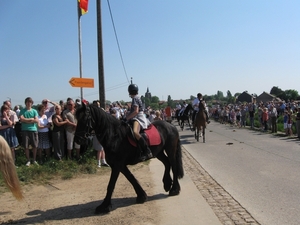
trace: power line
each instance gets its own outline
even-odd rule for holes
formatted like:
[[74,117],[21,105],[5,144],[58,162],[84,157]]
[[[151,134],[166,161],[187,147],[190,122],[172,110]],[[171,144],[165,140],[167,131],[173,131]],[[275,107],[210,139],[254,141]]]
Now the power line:
[[119,52],[123,67],[126,77],[126,78],[129,84],[129,81],[126,70],[122,55],[119,43],[117,34],[113,18],[111,9],[110,5],[109,0],[107,0],[108,5],[111,19],[112,22],[115,35],[115,37],[116,39]]

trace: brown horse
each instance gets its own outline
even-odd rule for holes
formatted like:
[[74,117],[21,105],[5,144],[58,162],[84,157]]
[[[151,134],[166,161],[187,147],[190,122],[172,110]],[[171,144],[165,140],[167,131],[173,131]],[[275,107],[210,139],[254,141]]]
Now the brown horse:
[[11,149],[5,139],[1,136],[0,137],[0,169],[5,183],[12,193],[16,199],[21,200],[23,199],[23,194],[22,194],[20,185],[15,166],[14,161],[12,157]]
[[205,143],[205,129],[207,124],[206,120],[207,121],[206,115],[204,111],[206,110],[204,102],[201,101],[199,104],[199,110],[195,117],[194,123],[195,131],[195,138],[199,143],[199,136],[202,136],[199,134],[202,134],[203,139],[203,143]]

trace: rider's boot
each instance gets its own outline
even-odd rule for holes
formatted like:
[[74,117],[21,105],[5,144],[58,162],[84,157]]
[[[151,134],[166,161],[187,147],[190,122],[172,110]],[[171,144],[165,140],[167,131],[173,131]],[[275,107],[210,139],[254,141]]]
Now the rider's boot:
[[208,125],[210,122],[208,114],[208,112],[206,110],[204,111],[206,115],[206,121]]
[[145,161],[151,158],[153,158],[152,152],[151,151],[144,138],[142,137],[141,137],[138,142],[139,142],[139,146],[140,145],[142,150],[142,154],[140,158],[140,161]]

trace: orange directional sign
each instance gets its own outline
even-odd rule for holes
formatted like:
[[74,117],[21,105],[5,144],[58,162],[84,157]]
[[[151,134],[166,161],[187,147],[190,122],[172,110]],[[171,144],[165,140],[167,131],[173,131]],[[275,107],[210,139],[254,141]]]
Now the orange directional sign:
[[70,83],[72,87],[81,87],[94,88],[94,79],[90,78],[79,78],[73,77],[69,80],[69,84]]

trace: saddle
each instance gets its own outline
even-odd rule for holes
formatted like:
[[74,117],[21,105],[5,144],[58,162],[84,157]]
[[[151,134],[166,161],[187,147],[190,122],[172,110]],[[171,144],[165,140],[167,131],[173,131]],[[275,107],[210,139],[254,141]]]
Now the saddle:
[[[159,133],[157,129],[154,125],[151,124],[147,129],[141,130],[140,135],[141,133],[142,138],[144,138],[149,146],[155,146],[160,144],[161,142],[161,138]],[[128,135],[127,137],[129,142],[132,146],[137,147],[137,141],[131,136],[133,135]]]

